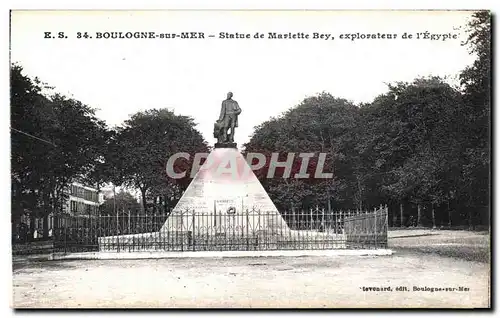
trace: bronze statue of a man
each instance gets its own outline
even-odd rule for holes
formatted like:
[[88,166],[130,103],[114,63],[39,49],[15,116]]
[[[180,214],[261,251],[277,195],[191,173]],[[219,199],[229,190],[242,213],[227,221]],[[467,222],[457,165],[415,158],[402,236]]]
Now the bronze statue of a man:
[[[219,118],[215,126],[220,128],[220,132],[214,132],[214,136],[217,137],[219,142],[234,142],[235,127],[238,127],[238,116],[241,112],[241,109],[236,101],[232,99],[233,94],[230,91],[227,95],[227,99],[222,102],[221,110]],[[228,135],[228,130],[231,132]]]

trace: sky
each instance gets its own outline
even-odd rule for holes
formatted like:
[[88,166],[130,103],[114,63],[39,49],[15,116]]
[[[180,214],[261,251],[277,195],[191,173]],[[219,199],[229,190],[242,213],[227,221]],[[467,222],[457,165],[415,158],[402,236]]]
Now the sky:
[[[135,112],[152,108],[171,108],[175,113],[194,117],[199,130],[210,144],[214,144],[213,125],[219,114],[221,104],[230,90],[242,109],[235,139],[239,146],[248,141],[256,126],[298,104],[306,97],[325,91],[356,103],[372,101],[374,97],[387,91],[386,84],[398,81],[412,81],[415,77],[433,75],[454,77],[475,59],[461,43],[465,35],[462,28],[472,13],[464,11],[211,11],[13,11],[11,18],[11,61],[22,65],[26,74],[31,77],[35,76],[54,87],[57,92],[70,96],[98,109],[97,115],[112,127],[120,124]],[[143,31],[161,33],[204,32],[206,39],[96,39],[96,32],[132,32]],[[331,34],[335,40],[309,39],[218,39],[219,32],[256,34],[272,32],[283,33],[317,33]],[[340,33],[397,33],[396,40],[378,39],[341,40]],[[426,31],[437,34],[457,34],[457,38],[444,41],[424,39],[401,39],[403,33],[413,34]],[[44,32],[65,32],[66,39],[44,39]],[[77,32],[86,32],[94,38],[76,38]]]

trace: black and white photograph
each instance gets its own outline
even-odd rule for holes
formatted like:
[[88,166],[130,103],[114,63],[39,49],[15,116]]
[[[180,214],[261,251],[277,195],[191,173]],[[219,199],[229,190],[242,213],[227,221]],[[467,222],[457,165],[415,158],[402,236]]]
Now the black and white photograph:
[[10,128],[10,183],[11,309],[166,309],[189,308],[225,309],[296,308],[356,309],[491,309],[492,161],[492,11],[485,10],[305,10],[267,9],[61,10],[10,9]]

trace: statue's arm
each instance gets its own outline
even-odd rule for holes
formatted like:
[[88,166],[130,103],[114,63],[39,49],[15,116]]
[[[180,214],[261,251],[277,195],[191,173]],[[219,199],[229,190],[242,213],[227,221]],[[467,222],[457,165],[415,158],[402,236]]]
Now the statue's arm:
[[236,113],[239,115],[241,112],[242,111],[241,108],[240,108],[238,103],[237,102],[235,103],[236,107]]

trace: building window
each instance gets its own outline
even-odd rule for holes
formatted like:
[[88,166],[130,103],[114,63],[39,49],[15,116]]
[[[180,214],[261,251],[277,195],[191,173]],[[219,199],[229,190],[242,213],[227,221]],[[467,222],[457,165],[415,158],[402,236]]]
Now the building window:
[[71,185],[70,191],[71,195],[75,197],[84,199],[85,200],[95,202],[99,202],[99,198],[98,191],[86,189],[82,187],[75,185]]
[[77,211],[77,202],[73,201],[70,201],[70,209],[71,213],[76,213]]

